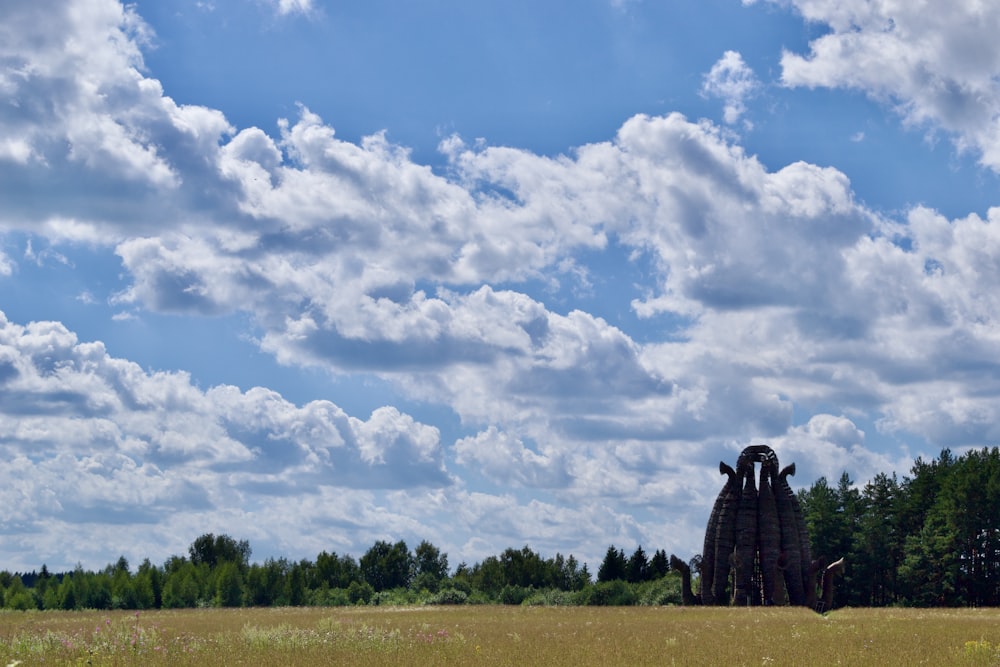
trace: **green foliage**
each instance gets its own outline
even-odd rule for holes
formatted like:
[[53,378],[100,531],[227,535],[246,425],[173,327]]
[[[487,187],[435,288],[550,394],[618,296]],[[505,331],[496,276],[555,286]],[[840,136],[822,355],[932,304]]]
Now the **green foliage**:
[[440,550],[425,539],[417,547],[414,552],[416,575],[413,586],[418,589],[425,589],[431,592],[435,592],[439,589],[441,582],[447,578],[449,569],[447,554],[443,554]]
[[377,541],[362,557],[359,563],[362,576],[366,582],[370,584],[375,591],[379,592],[389,589],[409,586],[414,574],[414,560],[404,541],[401,540],[392,546],[387,541]]
[[167,608],[186,608],[196,606],[198,600],[204,598],[204,584],[201,576],[201,571],[192,563],[180,558],[180,562],[174,561],[168,561],[162,595],[162,607]]
[[845,555],[848,569],[836,589],[835,605],[1000,606],[1000,451],[997,447],[972,450],[956,458],[947,448],[934,461],[915,460],[910,476],[899,483],[894,475],[879,474],[859,491],[845,474],[834,489],[822,478],[798,495],[809,527],[813,554],[833,560]]
[[240,568],[244,568],[248,565],[251,552],[250,544],[247,540],[238,541],[227,535],[216,536],[210,532],[197,537],[189,548],[190,559],[195,565],[204,564],[212,568],[224,562],[236,563]]
[[623,550],[617,549],[612,544],[608,549],[599,569],[597,578],[598,582],[608,582],[618,580],[625,580],[627,576],[627,561]]
[[[669,559],[665,550],[661,549],[655,552],[649,563],[648,576],[648,580],[656,580],[666,575],[670,571],[669,564]],[[700,567],[700,556],[698,563]]]
[[527,599],[532,592],[531,588],[515,585],[507,584],[500,592],[499,600],[501,604],[510,605],[519,605]]
[[677,605],[682,604],[682,597],[681,578],[679,573],[670,573],[660,578],[642,583],[636,589],[637,604],[645,606],[654,606]]
[[432,605],[457,605],[466,604],[469,596],[466,592],[453,588],[447,588],[440,591],[425,601],[425,604]]
[[576,605],[579,597],[578,592],[555,589],[548,589],[540,591],[533,591],[522,603],[522,605],[533,606],[569,606]]
[[31,609],[37,609],[37,605],[34,597],[30,591],[25,587],[20,576],[14,575],[11,580],[4,595],[5,608],[14,610],[25,611]]
[[626,580],[631,583],[639,583],[647,580],[649,573],[649,563],[645,552],[640,545],[628,560],[626,564],[625,572]]
[[855,606],[883,606],[895,603],[898,595],[897,572],[902,559],[903,550],[899,520],[900,488],[895,476],[880,474],[865,486],[861,493],[860,513],[852,550],[848,558],[851,566],[845,577],[845,588],[849,593],[848,604]]
[[236,607],[241,605],[242,597],[242,580],[237,563],[230,561],[223,561],[215,573],[215,586],[214,605],[222,607]]
[[349,585],[346,592],[348,601],[352,604],[367,604],[371,602],[375,594],[375,590],[369,583],[365,582],[352,581]]
[[581,594],[580,603],[585,605],[596,606],[623,606],[634,605],[638,599],[634,587],[621,579],[608,581],[601,581],[585,589]]
[[421,602],[416,591],[401,587],[393,589],[376,592],[373,596],[368,604],[376,606],[412,606]]
[[339,556],[335,553],[328,553],[324,551],[317,556],[315,564],[311,570],[309,586],[316,589],[325,583],[331,588],[345,588],[353,581],[360,579],[360,570],[356,561],[351,556]]

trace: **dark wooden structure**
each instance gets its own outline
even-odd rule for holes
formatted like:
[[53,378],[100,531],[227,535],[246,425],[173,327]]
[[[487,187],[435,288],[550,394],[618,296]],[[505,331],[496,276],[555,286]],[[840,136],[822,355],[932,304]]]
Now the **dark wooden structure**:
[[[843,559],[827,566],[824,560],[813,560],[810,551],[810,541],[801,507],[787,480],[787,476],[796,474],[794,463],[780,470],[776,454],[768,445],[753,445],[743,449],[735,469],[720,461],[720,471],[727,479],[715,502],[707,525],[701,564],[700,593],[696,595],[690,589],[690,570],[679,558],[670,558],[674,567],[681,570],[686,585],[685,604],[754,606],[780,604],[802,605],[824,612],[832,598],[833,576],[844,569]],[[820,584],[823,588],[823,596],[817,595]]]

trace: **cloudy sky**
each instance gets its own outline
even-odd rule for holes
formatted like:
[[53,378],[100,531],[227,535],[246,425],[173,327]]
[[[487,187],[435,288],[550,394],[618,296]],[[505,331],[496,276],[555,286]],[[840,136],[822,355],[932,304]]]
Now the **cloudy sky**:
[[359,556],[378,539],[434,542],[457,565],[526,544],[547,557],[571,553],[595,567],[609,545],[694,555],[720,483],[717,466],[751,443],[770,443],[783,463],[797,463],[796,488],[846,471],[861,484],[880,472],[907,473],[914,457],[1000,441],[1000,207],[1000,18],[1000,5],[965,0],[916,4],[891,0],[570,0],[528,1],[254,0],[8,0],[0,5],[0,504],[0,569],[100,567],[122,555],[161,562],[207,531],[250,540],[255,557],[313,558],[322,549]]

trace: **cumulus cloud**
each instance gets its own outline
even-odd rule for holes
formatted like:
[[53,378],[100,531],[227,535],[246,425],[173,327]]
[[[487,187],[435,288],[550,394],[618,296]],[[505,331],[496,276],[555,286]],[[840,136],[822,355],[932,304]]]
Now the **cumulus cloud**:
[[976,151],[983,165],[1000,171],[1000,87],[996,86],[1000,67],[1000,51],[996,47],[995,36],[1000,25],[1000,7],[971,0],[934,5],[823,0],[791,1],[806,20],[827,25],[830,32],[812,41],[808,55],[786,52],[782,56],[782,81],[789,86],[855,88],[895,108],[908,123],[942,129],[955,136],[958,149]]
[[756,92],[760,85],[753,71],[745,62],[739,52],[729,50],[719,59],[705,76],[702,87],[702,95],[721,98],[724,103],[723,119],[729,125],[736,124],[746,111],[746,100]]
[[[0,499],[18,511],[2,528],[32,530],[45,520],[67,535],[96,514],[152,523],[158,536],[254,524],[284,545],[300,534],[322,549],[316,531],[345,527],[357,542],[398,534],[455,540],[461,529],[444,525],[434,507],[458,507],[467,536],[486,521],[496,526],[490,542],[464,542],[463,553],[488,555],[513,544],[646,541],[655,531],[640,524],[641,504],[705,512],[718,485],[712,466],[752,439],[768,439],[818,471],[899,469],[874,453],[862,423],[874,421],[882,433],[907,432],[943,445],[996,440],[1000,212],[949,220],[929,209],[914,209],[898,222],[883,219],[857,202],[843,172],[798,161],[770,170],[715,125],[674,114],[629,117],[612,137],[554,156],[448,137],[440,144],[445,166],[435,171],[379,132],[352,143],[305,106],[271,135],[258,128],[232,128],[219,111],[175,104],[143,69],[140,44],[148,33],[135,13],[110,0],[91,0],[88,11],[70,11],[67,3],[8,3],[0,12],[1,89],[18,103],[0,111],[0,134],[24,143],[0,143],[0,191],[8,201],[0,225],[50,237],[67,247],[82,243],[114,247],[130,282],[112,301],[132,316],[145,310],[209,316],[248,313],[263,348],[283,363],[382,378],[413,399],[449,407],[468,430],[451,446],[436,429],[389,405],[362,420],[323,400],[297,407],[269,388],[198,387],[184,374],[146,371],[55,323],[0,325],[0,445],[12,463]],[[649,258],[654,276],[630,304],[654,331],[642,340],[594,313],[554,306],[527,286],[575,280],[572,269],[582,255],[606,253],[611,246]],[[853,85],[905,99],[904,112],[917,121],[946,118],[942,101],[899,84],[909,78],[872,65],[854,82],[823,44],[861,45],[879,18],[846,4],[839,19],[820,1],[802,10],[835,28],[809,60],[785,55],[788,85]],[[737,122],[756,81],[737,53],[727,53],[706,78],[706,92],[723,97]],[[458,469],[538,498],[488,494],[464,487]],[[974,113],[947,118],[987,154]],[[887,33],[903,57],[918,45],[896,34],[915,20],[905,11]],[[29,207],[22,193],[27,181],[51,196]]]
[[[157,199],[166,191],[182,199],[199,188],[184,188],[185,181],[197,178],[205,156],[210,157],[220,138],[231,129],[221,112],[191,105],[178,105],[164,94],[158,81],[145,76],[141,47],[150,39],[151,31],[133,9],[113,0],[91,0],[81,5],[61,2],[9,2],[0,7],[0,62],[6,64],[0,76],[0,90],[9,102],[0,109],[0,190],[8,204],[0,216],[0,226],[58,224],[63,220],[118,222],[137,226],[149,221],[151,211],[177,211],[174,206],[162,206],[170,199]],[[49,194],[40,206],[37,192]]]
[[475,467],[484,475],[504,484],[514,483],[525,486],[547,486],[553,483],[565,483],[553,478],[560,476],[560,467],[553,464],[552,458],[529,448],[521,439],[499,431],[492,425],[488,430],[471,437],[458,440],[455,445],[457,463]]
[[228,385],[199,390],[185,373],[148,372],[127,361],[111,357],[100,342],[82,342],[64,326],[49,321],[17,325],[0,316],[0,449],[11,464],[3,473],[0,496],[9,508],[0,528],[39,526],[50,521],[96,525],[115,521],[159,524],[163,516],[181,511],[209,515],[257,505],[274,496],[323,494],[326,488],[361,489],[440,487],[453,483],[445,468],[438,430],[390,407],[377,408],[368,419],[353,418],[331,402],[317,400],[298,407],[273,391],[258,387],[245,391]]

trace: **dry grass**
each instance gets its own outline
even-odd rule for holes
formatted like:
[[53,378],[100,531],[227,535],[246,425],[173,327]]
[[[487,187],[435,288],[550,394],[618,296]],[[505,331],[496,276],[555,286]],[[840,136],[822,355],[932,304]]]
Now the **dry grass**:
[[0,614],[0,667],[20,660],[22,664],[123,665],[585,665],[1000,665],[1000,610],[907,610],[843,609],[823,617],[803,609],[643,608],[465,606],[408,608],[307,608],[167,611],[111,614],[96,612],[12,612]]

